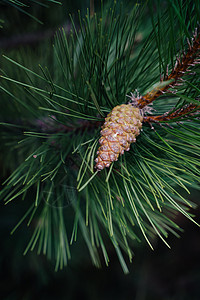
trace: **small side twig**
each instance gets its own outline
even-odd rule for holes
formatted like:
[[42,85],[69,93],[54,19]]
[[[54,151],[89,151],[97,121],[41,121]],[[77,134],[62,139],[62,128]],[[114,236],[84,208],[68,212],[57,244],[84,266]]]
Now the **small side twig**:
[[200,106],[198,106],[194,104],[190,104],[180,109],[175,110],[174,112],[170,114],[169,112],[162,115],[154,116],[144,116],[143,121],[146,122],[150,123],[154,122],[155,123],[159,122],[163,122],[172,120],[184,117],[186,115],[191,114],[196,111],[196,109],[200,108]]

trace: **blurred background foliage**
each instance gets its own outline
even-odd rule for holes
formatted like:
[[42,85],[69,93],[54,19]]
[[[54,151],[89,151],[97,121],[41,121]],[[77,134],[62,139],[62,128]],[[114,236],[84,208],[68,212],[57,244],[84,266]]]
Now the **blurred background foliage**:
[[[80,238],[72,248],[73,256],[67,268],[62,271],[54,272],[54,265],[41,255],[37,256],[36,251],[23,256],[24,247],[31,238],[31,232],[27,230],[25,223],[12,237],[10,232],[19,220],[17,212],[24,211],[29,208],[26,202],[18,202],[13,205],[4,206],[1,201],[0,218],[1,232],[0,265],[1,273],[0,290],[4,300],[25,299],[29,300],[37,298],[44,299],[108,299],[162,300],[178,300],[199,299],[198,283],[200,279],[200,268],[199,255],[200,247],[199,230],[195,225],[178,214],[177,223],[185,229],[184,237],[180,240],[170,235],[168,241],[172,248],[171,250],[165,247],[159,239],[155,241],[156,249],[153,253],[148,247],[138,246],[134,249],[135,257],[131,266],[127,261],[131,273],[125,276],[120,266],[113,248],[109,248],[111,261],[109,268],[103,267],[99,270],[93,267],[84,244]],[[37,20],[11,6],[5,1],[0,1],[0,18],[2,27],[0,31],[0,52],[28,66],[38,66],[38,63],[46,65],[51,58],[51,46],[55,31],[61,26],[70,31],[70,21],[68,16],[69,12],[77,19],[77,9],[84,16],[90,4],[88,0],[62,1],[62,6],[44,0],[45,6],[39,4],[33,1],[29,7],[24,7],[25,12],[34,16]],[[7,167],[0,154],[1,172],[1,182],[6,178],[10,171]],[[0,68],[4,69],[9,68],[6,60],[0,59]],[[196,203],[199,198],[199,194],[193,191],[191,200]],[[2,103],[1,108],[6,112],[8,108],[7,103]],[[100,1],[95,1],[95,9],[100,8]],[[198,210],[194,212],[199,217]]]
[[[172,248],[169,250],[159,238],[154,252],[146,247],[139,247],[134,250],[135,256],[132,265],[128,264],[130,272],[128,275],[124,275],[115,252],[112,248],[109,248],[111,261],[109,267],[103,266],[100,270],[90,264],[91,262],[83,243],[79,239],[78,244],[71,250],[76,251],[68,265],[64,270],[55,272],[53,263],[47,260],[45,256],[39,255],[35,252],[30,252],[25,256],[22,255],[24,248],[24,242],[30,240],[31,234],[27,230],[26,225],[21,226],[19,230],[12,236],[9,236],[11,228],[13,228],[18,220],[17,211],[23,210],[23,203],[19,203],[9,206],[3,206],[1,202],[0,217],[0,223],[1,229],[0,236],[1,240],[0,257],[0,281],[1,299],[7,300],[38,299],[51,300],[58,299],[91,300],[95,299],[100,300],[120,299],[149,300],[199,300],[199,294],[200,264],[199,258],[200,246],[198,227],[184,217],[179,217],[178,223],[184,228],[184,235],[180,240],[170,234],[169,241]],[[200,195],[193,193],[194,201]],[[199,219],[200,216],[199,212],[195,211]]]

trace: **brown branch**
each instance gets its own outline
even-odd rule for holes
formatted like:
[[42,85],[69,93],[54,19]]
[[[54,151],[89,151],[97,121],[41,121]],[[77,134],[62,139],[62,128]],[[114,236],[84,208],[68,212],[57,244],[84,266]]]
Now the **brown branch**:
[[67,124],[65,125],[58,122],[56,117],[52,115],[49,117],[44,117],[40,119],[37,119],[32,122],[32,125],[38,129],[36,130],[38,130],[44,133],[51,133],[66,132],[64,133],[71,132],[85,132],[83,131],[88,130],[90,131],[100,127],[102,125],[102,121],[92,121],[82,120],[78,120],[76,124]]
[[92,18],[94,15],[94,0],[90,0],[90,17]]
[[173,112],[174,113],[169,114],[169,112],[162,115],[154,116],[144,116],[143,121],[146,122],[152,123],[152,122],[156,123],[157,122],[168,121],[179,118],[192,113],[198,108],[200,108],[200,106],[198,106],[194,104],[190,104],[186,106]]
[[[195,64],[200,62],[199,60],[196,60],[199,55],[200,45],[200,32],[199,34],[195,33],[195,34],[192,40],[192,46],[188,40],[188,43],[189,47],[187,53],[183,53],[182,57],[177,57],[175,65],[170,75],[166,74],[165,79],[164,81],[161,81],[161,85],[155,88],[151,91],[147,93],[147,94],[136,99],[139,108],[141,109],[155,100],[161,95],[167,92],[170,88],[174,88],[174,87],[179,84],[177,82],[182,79],[182,78],[186,72],[188,72],[190,67],[195,65]],[[166,80],[166,85],[164,84],[165,82]]]
[[[56,30],[57,29],[49,29],[39,32],[32,32],[21,34],[19,34],[4,38],[0,38],[0,49],[10,49],[22,46],[33,45],[34,45],[54,37]],[[66,33],[69,33],[71,28],[70,25],[67,24],[63,26],[63,27]]]

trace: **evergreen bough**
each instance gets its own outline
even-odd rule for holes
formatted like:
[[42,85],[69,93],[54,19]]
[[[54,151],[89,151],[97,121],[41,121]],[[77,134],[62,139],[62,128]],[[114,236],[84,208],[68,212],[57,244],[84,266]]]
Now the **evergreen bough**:
[[[2,56],[8,61],[7,68],[1,71],[0,85],[1,93],[1,152],[8,169],[13,171],[3,184],[0,196],[7,204],[17,199],[21,199],[28,202],[30,206],[12,232],[13,233],[24,220],[34,233],[24,253],[37,247],[39,253],[45,253],[49,258],[56,257],[56,270],[66,265],[71,256],[70,246],[76,241],[79,230],[84,239],[94,264],[100,266],[99,254],[101,250],[107,266],[109,262],[109,254],[106,250],[109,238],[115,248],[124,272],[129,272],[122,253],[127,253],[131,262],[133,255],[134,244],[145,239],[152,250],[155,234],[170,248],[166,240],[170,232],[177,236],[180,229],[175,222],[177,213],[182,214],[198,225],[188,209],[196,206],[186,198],[192,188],[199,189],[200,124],[199,115],[200,73],[198,63],[199,47],[195,50],[193,63],[173,81],[169,74],[175,70],[179,62],[183,64],[185,55],[193,46],[199,35],[198,22],[200,15],[200,1],[158,0],[124,6],[114,3],[102,6],[99,13],[88,12],[83,19],[79,12],[79,23],[75,25],[72,16],[70,35],[61,28],[56,34],[52,52],[47,55],[46,66],[39,65],[39,71],[7,56]],[[94,167],[101,127],[106,116],[115,106],[128,103],[130,99],[127,95],[142,102],[149,99],[153,101],[152,110],[148,109],[144,113],[145,122],[136,143],[131,144],[131,148],[109,167],[99,172]],[[151,91],[156,97],[150,99]]]

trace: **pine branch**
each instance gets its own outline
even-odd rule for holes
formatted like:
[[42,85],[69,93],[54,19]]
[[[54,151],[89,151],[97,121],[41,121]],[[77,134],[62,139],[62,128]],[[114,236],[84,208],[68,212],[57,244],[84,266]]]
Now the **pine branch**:
[[[24,200],[31,206],[24,214],[15,229],[24,221],[33,231],[33,236],[25,252],[36,248],[51,258],[56,258],[56,269],[66,265],[71,256],[70,247],[81,233],[87,246],[93,263],[99,267],[101,263],[99,251],[102,252],[106,266],[109,262],[108,241],[110,241],[115,249],[124,271],[129,272],[123,256],[125,252],[132,261],[134,247],[139,242],[146,241],[152,250],[156,235],[169,247],[167,239],[170,232],[177,236],[180,229],[176,222],[176,214],[182,214],[196,224],[195,218],[190,212],[190,208],[196,206],[188,198],[191,188],[199,189],[200,125],[197,111],[199,92],[199,74],[198,69],[195,77],[188,76],[176,94],[166,94],[153,104],[157,116],[143,115],[144,121],[157,117],[158,121],[174,121],[173,128],[156,126],[155,131],[144,125],[136,143],[130,145],[130,150],[123,155],[108,169],[104,168],[101,172],[94,171],[94,161],[98,143],[101,119],[117,106],[128,106],[126,95],[137,88],[145,95],[145,91],[156,82],[157,75],[165,71],[169,61],[173,62],[178,49],[183,49],[185,38],[196,26],[200,10],[199,1],[186,1],[184,7],[180,7],[176,2],[167,6],[160,1],[157,7],[158,13],[151,11],[152,25],[149,20],[147,7],[142,5],[124,9],[116,3],[111,8],[103,10],[90,18],[89,12],[83,20],[79,14],[78,30],[71,17],[72,31],[69,37],[64,30],[57,31],[53,52],[49,54],[50,60],[44,55],[43,68],[40,64],[38,72],[32,59],[24,62],[5,57],[7,71],[2,72],[0,87],[2,92],[1,113],[1,147],[5,159],[13,171],[6,180],[0,193],[0,197],[8,204],[18,199]],[[184,70],[186,74],[190,63],[195,61],[196,52],[191,53],[195,40],[188,52],[174,68],[173,78],[165,77],[162,88],[170,90],[169,84],[178,83]]]
[[94,15],[94,0],[90,0],[90,17],[93,17]]
[[[161,85],[152,90],[145,95],[135,99],[140,109],[144,108],[147,105],[151,103],[155,100],[161,95],[167,93],[169,89],[172,89],[179,84],[183,76],[189,72],[189,68],[194,66],[199,63],[198,56],[199,56],[200,44],[200,32],[198,35],[197,33],[197,29],[195,29],[195,33],[193,37],[191,43],[188,39],[188,45],[189,47],[187,52],[182,54],[182,56],[176,58],[176,62],[174,67],[170,75],[168,75],[168,69],[167,71],[164,79],[161,80]],[[165,83],[166,80],[166,85]]]
[[168,112],[162,115],[156,116],[144,116],[143,121],[146,122],[150,122],[148,123],[155,122],[161,122],[170,121],[175,119],[175,121],[180,118],[182,119],[184,116],[188,116],[188,115],[192,116],[196,114],[193,113],[196,112],[199,107],[200,109],[200,105],[198,108],[198,106],[194,104],[190,104],[183,107],[172,112],[173,113]]
[[[3,49],[12,49],[17,47],[31,45],[31,46],[39,43],[54,37],[55,31],[55,29],[50,29],[43,31],[39,32],[22,34],[18,35],[11,36],[8,38],[1,38],[0,41],[0,48]],[[71,28],[67,25],[64,25],[63,27],[65,31],[69,34]]]

